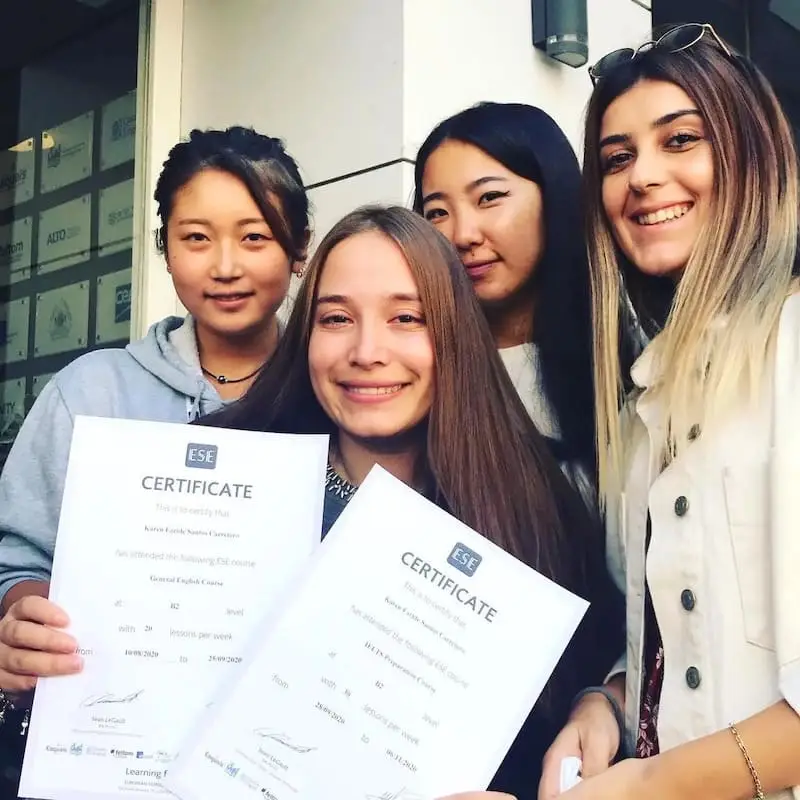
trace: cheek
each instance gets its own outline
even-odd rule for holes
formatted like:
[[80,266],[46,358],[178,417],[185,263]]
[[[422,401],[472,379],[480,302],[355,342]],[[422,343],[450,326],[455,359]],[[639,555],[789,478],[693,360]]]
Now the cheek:
[[621,181],[607,178],[604,182],[602,187],[601,200],[605,214],[614,232],[618,234],[620,226],[624,220],[624,208],[626,197],[625,186]]
[[243,258],[243,263],[247,264],[248,271],[254,280],[263,285],[281,285],[289,282],[291,275],[291,262],[281,249],[278,254],[274,252],[258,253],[244,253]]

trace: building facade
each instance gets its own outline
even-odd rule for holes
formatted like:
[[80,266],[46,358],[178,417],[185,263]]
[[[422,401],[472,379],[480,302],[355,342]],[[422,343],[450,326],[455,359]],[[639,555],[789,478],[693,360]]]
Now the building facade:
[[[88,349],[120,345],[143,334],[154,320],[182,311],[152,237],[158,223],[152,197],[158,173],[170,147],[192,129],[243,124],[282,138],[299,163],[312,198],[316,241],[344,213],[365,202],[410,202],[416,150],[432,126],[444,117],[480,100],[520,101],[542,106],[559,122],[578,151],[582,116],[592,87],[586,70],[559,63],[533,47],[531,0],[187,0],[27,0],[11,10],[13,34],[0,57],[0,462],[27,410],[51,374]],[[587,0],[588,64],[614,48],[639,44],[647,38],[653,22],[708,21],[763,65],[795,119],[799,120],[800,0]]]

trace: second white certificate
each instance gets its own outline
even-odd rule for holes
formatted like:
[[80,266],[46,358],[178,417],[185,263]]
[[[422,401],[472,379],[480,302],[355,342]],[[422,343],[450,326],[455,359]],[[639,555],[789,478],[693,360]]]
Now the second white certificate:
[[267,434],[186,425],[78,417],[75,423],[49,597],[71,616],[70,631],[78,641],[85,665],[81,675],[40,680],[35,697],[20,792],[29,798],[112,798],[166,793],[160,783],[191,720],[210,699],[215,687],[241,659],[243,647],[256,622],[267,612],[290,575],[304,564],[319,541],[328,437]]
[[584,614],[587,604],[527,567],[376,466],[358,491],[273,620],[258,636],[231,688],[222,691],[212,711],[195,727],[165,783],[183,800],[246,800],[258,796],[272,800],[413,800],[487,787]]

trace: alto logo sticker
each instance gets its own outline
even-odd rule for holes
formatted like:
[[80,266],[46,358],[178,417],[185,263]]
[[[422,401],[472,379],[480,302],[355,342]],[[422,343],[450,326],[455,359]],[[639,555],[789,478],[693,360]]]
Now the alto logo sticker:
[[189,443],[187,446],[185,462],[186,467],[214,470],[216,468],[218,448],[216,445],[196,443]]
[[473,576],[482,560],[482,557],[462,543],[457,543],[450,554],[447,559],[448,563],[464,574],[470,577]]

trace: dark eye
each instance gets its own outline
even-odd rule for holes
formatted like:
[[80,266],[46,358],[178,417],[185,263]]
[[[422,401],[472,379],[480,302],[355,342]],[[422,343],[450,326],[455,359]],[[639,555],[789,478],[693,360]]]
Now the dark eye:
[[479,204],[490,203],[505,197],[509,195],[508,191],[503,192],[495,190],[493,191],[489,191],[482,194],[479,200]]
[[604,159],[602,163],[604,173],[611,173],[620,170],[629,162],[632,157],[631,153],[623,151],[611,154]]
[[186,234],[183,238],[183,240],[186,241],[198,242],[207,240],[206,235],[200,232],[193,232]]
[[425,219],[432,222],[437,219],[445,218],[446,214],[445,209],[437,208],[432,208],[424,212]]
[[669,138],[666,144],[674,149],[681,149],[698,141],[703,138],[695,134],[687,133],[677,133]]
[[267,241],[268,237],[262,233],[256,232],[252,232],[245,235],[245,241],[254,242],[258,242]]
[[334,327],[346,324],[349,320],[346,314],[334,312],[325,315],[319,319],[320,324],[330,327]]
[[409,312],[405,312],[397,315],[394,319],[398,322],[405,325],[415,324],[422,325],[426,322],[423,317]]

